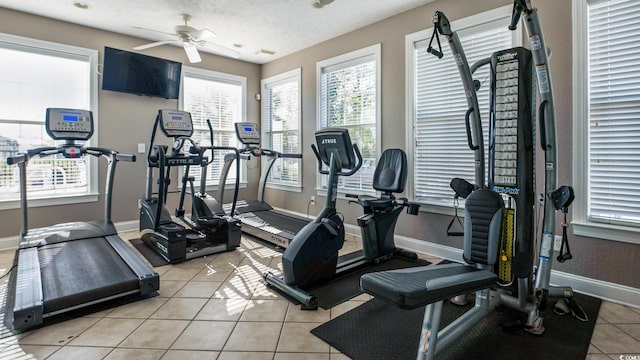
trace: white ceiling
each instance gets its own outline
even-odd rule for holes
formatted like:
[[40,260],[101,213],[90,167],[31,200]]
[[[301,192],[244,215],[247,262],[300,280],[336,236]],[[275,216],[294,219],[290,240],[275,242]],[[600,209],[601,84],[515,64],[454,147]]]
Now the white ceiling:
[[[240,60],[261,64],[265,63],[394,15],[427,3],[434,0],[337,0],[321,9],[312,6],[313,0],[106,0],[81,0],[91,7],[87,10],[81,10],[73,5],[74,0],[2,0],[0,6],[16,10],[142,38],[149,42],[172,39],[170,35],[144,29],[151,29],[172,34],[174,26],[183,24],[180,14],[187,13],[193,17],[188,25],[198,29],[207,28],[218,35],[208,42],[240,51]],[[273,56],[256,55],[260,48],[276,52]],[[216,53],[216,50],[203,47],[201,51]],[[233,44],[241,44],[240,49]]]

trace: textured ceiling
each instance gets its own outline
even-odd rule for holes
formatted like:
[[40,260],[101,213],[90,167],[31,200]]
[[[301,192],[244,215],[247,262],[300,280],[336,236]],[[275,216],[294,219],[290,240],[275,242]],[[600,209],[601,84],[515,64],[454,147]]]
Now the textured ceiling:
[[[240,53],[239,59],[255,63],[265,63],[367,25],[432,1],[428,0],[337,0],[321,9],[312,6],[313,0],[170,0],[82,0],[91,7],[86,11],[73,6],[73,0],[1,0],[0,6],[16,10],[138,37],[145,39],[149,42],[173,39],[168,33],[172,33],[175,26],[183,24],[180,14],[187,13],[193,17],[188,24],[197,29],[208,29],[218,34],[209,43],[236,50]],[[276,52],[273,56],[256,55],[260,48]],[[215,49],[207,49],[206,45],[199,50],[225,55]],[[239,49],[234,44],[242,45]]]

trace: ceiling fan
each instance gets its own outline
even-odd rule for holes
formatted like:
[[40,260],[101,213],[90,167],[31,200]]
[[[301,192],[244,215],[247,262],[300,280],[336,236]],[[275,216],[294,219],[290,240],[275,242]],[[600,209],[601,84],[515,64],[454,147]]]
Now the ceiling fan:
[[210,30],[205,28],[201,29],[196,29],[188,25],[188,21],[192,18],[190,14],[181,14],[185,25],[175,25],[173,33],[168,33],[161,31],[137,27],[135,28],[157,32],[169,35],[174,39],[159,41],[139,46],[132,48],[135,50],[143,50],[161,45],[177,43],[182,45],[190,62],[195,63],[202,61],[197,48],[202,47],[207,48],[219,54],[235,58],[239,58],[240,52],[206,41],[217,36]]

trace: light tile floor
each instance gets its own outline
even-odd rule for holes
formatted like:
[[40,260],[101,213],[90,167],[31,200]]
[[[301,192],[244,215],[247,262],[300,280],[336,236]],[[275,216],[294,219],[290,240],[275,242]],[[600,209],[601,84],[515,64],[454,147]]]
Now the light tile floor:
[[[369,295],[362,295],[329,310],[303,311],[268,289],[261,283],[262,273],[268,270],[279,271],[281,254],[244,237],[241,247],[234,251],[156,268],[161,277],[161,288],[158,296],[38,329],[15,336],[0,329],[0,359],[22,360],[41,359],[55,360],[92,359],[188,360],[193,359],[242,360],[342,360],[348,358],[308,332],[314,328],[370,300]],[[603,302],[594,331],[587,360],[621,359],[621,355],[629,355],[624,359],[640,359],[640,310],[609,302]],[[0,252],[0,277],[8,272],[12,264],[14,251]],[[348,237],[343,252],[350,252],[359,248],[358,238]],[[4,299],[7,280],[5,276],[0,283],[0,293]],[[137,238],[138,232],[121,233],[124,239]],[[421,256],[437,264],[439,259]]]

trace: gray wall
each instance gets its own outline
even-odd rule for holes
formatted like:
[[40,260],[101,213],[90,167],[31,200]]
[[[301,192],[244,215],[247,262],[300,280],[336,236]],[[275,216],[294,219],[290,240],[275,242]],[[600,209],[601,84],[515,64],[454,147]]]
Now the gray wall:
[[[451,21],[514,3],[508,0],[439,0],[418,8],[309,48],[287,57],[265,64],[262,69],[262,77],[267,77],[302,66],[303,111],[304,187],[302,195],[270,190],[266,196],[267,201],[278,207],[288,208],[305,213],[307,201],[314,191],[316,169],[313,156],[309,149],[314,140],[313,134],[316,129],[316,62],[377,43],[382,43],[382,148],[397,147],[405,148],[405,35],[421,30],[431,28],[431,17],[436,10],[442,10]],[[572,184],[572,44],[571,1],[537,0],[533,4],[538,8],[547,46],[552,49],[551,66],[556,109],[559,174],[559,184]],[[640,246],[632,244],[587,237],[574,236],[569,233],[574,259],[561,264],[554,262],[554,269],[591,278],[640,288],[640,275],[634,268],[640,255]],[[449,246],[462,247],[461,238],[446,237],[446,227],[450,220],[450,216],[421,212],[418,217],[402,215],[397,224],[396,234]],[[346,223],[355,224],[355,219],[360,213],[359,206],[340,201],[337,207],[345,216]],[[318,210],[323,203],[321,198],[313,210]],[[538,159],[544,159],[543,154],[538,154]],[[556,223],[562,223],[559,214]],[[561,234],[559,225],[556,234]]]
[[[179,107],[177,101],[100,90],[98,103],[99,135],[99,146],[114,149],[120,152],[136,154],[139,158],[136,163],[119,163],[117,168],[113,196],[113,222],[138,220],[137,200],[144,194],[146,170],[146,159],[144,154],[137,154],[137,143],[144,143],[148,145],[149,139],[158,109]],[[35,16],[0,8],[0,32],[32,38],[99,50],[101,65],[104,46],[126,49],[148,42],[141,39]],[[247,77],[247,120],[259,121],[260,105],[253,95],[260,91],[260,65],[235,60],[202,53],[202,62],[197,64],[189,64],[182,48],[171,46],[162,46],[145,51],[146,54],[182,62],[186,65]],[[94,220],[102,218],[104,209],[103,192],[106,169],[105,162],[101,161],[99,179],[100,201],[96,202],[61,206],[39,207],[29,209],[29,227],[41,227],[61,222]],[[21,220],[21,212],[17,209],[0,211],[0,238],[19,235]],[[249,183],[257,183],[259,176],[259,166],[251,165],[254,170],[249,173]],[[168,207],[172,211],[177,205],[177,193],[169,196]],[[256,197],[256,187],[250,187],[242,193],[244,197]],[[174,171],[170,190],[175,190],[179,178]]]
[[[302,67],[303,175],[303,193],[294,193],[268,189],[265,196],[272,205],[306,214],[308,198],[314,195],[316,164],[309,147],[313,143],[316,126],[316,62],[377,43],[382,43],[382,148],[397,147],[405,148],[405,35],[431,27],[430,19],[435,10],[443,10],[451,21],[513,3],[509,0],[439,0],[261,66],[204,54],[200,67],[248,77],[248,121],[259,121],[259,106],[252,94],[259,92],[259,78],[266,78],[298,67]],[[559,184],[571,184],[572,153],[572,55],[571,0],[537,0],[533,3],[539,10],[547,45],[553,52],[550,63],[554,85],[559,153]],[[100,145],[117,149],[123,152],[135,152],[137,143],[147,142],[155,112],[162,107],[177,107],[177,102],[100,91]],[[570,235],[574,259],[563,264],[554,263],[554,269],[586,277],[640,288],[640,275],[634,268],[640,256],[638,245]],[[14,12],[0,8],[0,32],[13,34],[98,49],[106,45],[127,49],[139,44],[137,39]],[[123,163],[117,176],[114,198],[114,221],[137,220],[136,199],[143,193],[145,162],[139,162],[134,165]],[[421,211],[418,217],[402,215],[395,230],[397,234],[448,246],[461,247],[461,239],[446,237],[446,228],[451,217]],[[31,217],[34,227],[68,220],[58,215],[62,213],[82,221],[101,216],[103,201],[95,204],[81,204],[58,207],[33,209]],[[15,236],[19,230],[20,217],[18,210],[0,211],[4,226],[0,227],[0,237]],[[344,214],[346,223],[354,224],[361,211],[358,206],[339,200],[338,209]],[[155,48],[148,54],[183,61],[182,49],[169,47]],[[249,189],[243,193],[243,198],[255,198],[258,166],[249,166],[255,169],[251,174]],[[310,213],[317,214],[325,200],[320,197]],[[122,126],[130,127],[126,132],[121,131]]]

